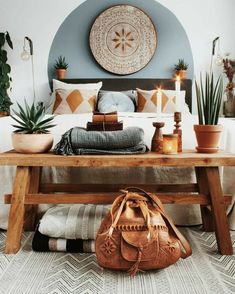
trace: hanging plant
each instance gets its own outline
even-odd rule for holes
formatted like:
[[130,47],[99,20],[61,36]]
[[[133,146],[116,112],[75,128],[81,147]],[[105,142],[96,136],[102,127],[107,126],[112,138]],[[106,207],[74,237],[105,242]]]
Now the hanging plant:
[[8,115],[10,111],[10,107],[12,103],[8,94],[8,91],[10,87],[10,83],[12,80],[10,76],[11,68],[9,64],[7,62],[8,58],[7,57],[7,52],[4,48],[5,43],[7,43],[10,48],[13,49],[13,45],[10,36],[8,32],[1,32],[0,35],[0,113],[4,115]]

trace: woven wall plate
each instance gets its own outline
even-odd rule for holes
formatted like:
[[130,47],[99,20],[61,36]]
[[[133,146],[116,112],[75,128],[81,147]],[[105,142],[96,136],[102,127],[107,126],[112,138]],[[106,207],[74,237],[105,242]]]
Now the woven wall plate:
[[89,39],[91,51],[96,61],[106,70],[113,73],[121,75],[130,74],[138,71],[148,64],[155,52],[157,44],[157,34],[154,26],[148,15],[138,8],[128,5],[117,5],[111,7],[104,11],[97,17],[92,26]]

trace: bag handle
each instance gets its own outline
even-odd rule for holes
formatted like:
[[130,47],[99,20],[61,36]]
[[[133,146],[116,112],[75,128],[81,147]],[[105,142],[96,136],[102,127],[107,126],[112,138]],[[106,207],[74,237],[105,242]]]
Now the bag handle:
[[131,190],[139,191],[143,193],[149,199],[154,203],[156,204],[159,209],[159,210],[162,215],[166,220],[173,231],[179,240],[181,244],[181,247],[183,247],[184,251],[180,250],[182,251],[182,258],[185,258],[192,254],[192,250],[190,245],[189,243],[182,234],[177,228],[174,224],[173,222],[166,213],[164,208],[160,200],[156,195],[151,193],[151,194],[140,188],[136,187],[128,187],[123,190],[120,190],[126,194],[124,194],[117,198],[114,202],[111,210],[116,207],[122,201],[121,205],[119,209],[114,222],[113,221],[113,215],[112,218],[112,233],[120,216],[123,209],[124,205],[128,199],[131,199],[136,198],[136,195],[139,196],[139,200],[147,200],[140,197],[142,196],[136,194],[133,198],[133,196],[128,197],[127,193]]

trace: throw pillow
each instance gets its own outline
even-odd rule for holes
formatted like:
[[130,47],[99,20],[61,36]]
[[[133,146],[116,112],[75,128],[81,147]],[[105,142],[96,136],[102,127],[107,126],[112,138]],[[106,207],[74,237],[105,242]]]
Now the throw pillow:
[[59,114],[81,113],[85,113],[94,111],[96,107],[96,104],[98,92],[102,86],[102,82],[95,83],[79,84],[73,84],[65,83],[55,79],[53,79],[53,91],[52,95],[53,99],[52,104],[53,106],[52,113]]
[[140,112],[156,112],[157,110],[157,89],[151,90],[146,90],[138,89],[137,87],[137,111]]
[[103,112],[103,113],[115,111],[122,112],[134,112],[135,110],[135,96],[134,91],[125,91],[121,92],[111,91],[100,91],[98,100],[97,109],[99,112]]
[[172,90],[166,90],[162,89],[162,112],[165,113],[173,113],[177,110],[182,112],[182,113],[186,114],[190,113],[189,108],[185,101],[185,91],[180,91],[180,98],[179,109],[176,109],[176,91]]
[[100,90],[98,94],[98,101],[100,97],[101,98],[104,94],[109,93],[111,92],[115,94],[118,93],[122,93],[126,95],[133,101],[136,106],[137,102],[137,91],[135,90],[118,91],[109,90]]
[[95,110],[97,97],[97,90],[95,89],[80,89],[76,88],[78,89],[57,89],[55,92],[55,100],[53,108],[53,113],[56,114],[62,114],[83,113],[87,113],[92,112]]
[[79,84],[75,84],[65,83],[55,79],[53,79],[53,91],[54,91],[58,89],[77,89],[75,88],[84,89],[97,89],[98,92],[102,86],[102,82],[94,83]]
[[[138,112],[156,112],[157,110],[157,89],[149,90],[147,90],[137,89],[138,104],[137,109]],[[162,110],[161,108],[162,113],[174,113],[176,110],[176,91],[174,90],[166,90],[162,89]],[[189,113],[189,109],[186,103],[185,102],[185,91],[180,91],[180,103],[179,108],[182,113]]]

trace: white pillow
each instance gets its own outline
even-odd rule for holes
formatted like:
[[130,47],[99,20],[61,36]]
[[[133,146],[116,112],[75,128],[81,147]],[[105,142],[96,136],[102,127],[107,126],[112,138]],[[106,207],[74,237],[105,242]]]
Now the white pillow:
[[[53,79],[53,87],[52,100],[51,102],[52,106],[49,113],[61,114],[80,113],[91,112],[95,110],[97,97],[99,91],[102,86],[102,82],[95,83],[79,84],[75,84],[65,83],[55,79]],[[82,104],[71,101],[67,104],[66,96],[72,93],[73,98],[80,99],[82,97],[83,103]],[[88,100],[91,98],[90,102]],[[67,93],[70,91],[71,93]],[[78,96],[82,96],[80,98]]]
[[[149,90],[145,90],[139,89],[137,88],[138,101],[137,110],[139,112],[153,112],[153,113],[157,111],[157,106],[158,102],[157,97],[157,89]],[[161,109],[162,113],[168,113],[172,114],[177,110],[176,107],[176,91],[174,90],[166,90],[162,89],[162,94]],[[185,114],[189,114],[190,113],[189,108],[185,101],[185,91],[180,91],[180,100],[179,111]]]
[[99,91],[102,86],[102,82],[92,83],[77,84],[65,83],[55,79],[53,79],[53,91],[55,91],[57,89],[67,89],[65,90],[76,89],[78,87],[80,89],[95,90]]
[[77,86],[77,89],[56,89],[55,92],[55,101],[53,107],[53,114],[68,114],[89,113],[95,111],[96,107],[97,97],[97,90],[95,89],[90,89],[78,88]]
[[134,112],[135,110],[135,106],[133,100],[125,92],[103,91],[102,95],[99,93],[98,107],[97,107],[99,112],[105,113],[114,111],[123,112]]
[[[176,110],[176,91],[174,90],[166,90],[162,89],[162,109],[164,113],[174,113]],[[189,108],[185,101],[185,97],[186,91],[182,90],[181,92],[180,90],[180,103],[179,108],[180,106],[180,112],[185,113],[183,114],[188,114],[190,113]]]

